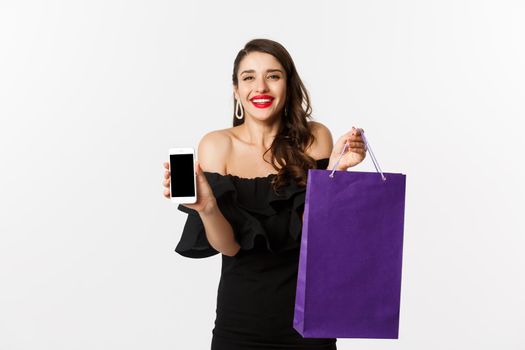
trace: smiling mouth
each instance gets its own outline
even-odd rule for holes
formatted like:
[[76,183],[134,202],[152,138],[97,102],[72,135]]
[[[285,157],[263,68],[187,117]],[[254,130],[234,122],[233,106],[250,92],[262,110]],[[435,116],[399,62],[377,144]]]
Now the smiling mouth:
[[262,97],[256,96],[258,97],[255,97],[250,100],[255,107],[260,108],[266,108],[272,105],[274,98],[270,96],[260,96]]

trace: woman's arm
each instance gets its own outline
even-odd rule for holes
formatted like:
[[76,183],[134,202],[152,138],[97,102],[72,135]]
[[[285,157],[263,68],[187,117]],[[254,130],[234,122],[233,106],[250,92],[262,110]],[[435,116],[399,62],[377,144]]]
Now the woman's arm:
[[[235,240],[232,226],[223,215],[219,208],[207,181],[205,181],[212,198],[206,207],[199,211],[199,214],[204,226],[207,239],[210,244],[214,249],[227,256],[235,256],[240,249],[240,245]],[[206,180],[203,171],[214,172],[225,175],[226,169],[226,156],[231,152],[231,138],[220,131],[215,131],[205,135],[199,144],[198,151],[199,166],[197,175]]]
[[234,233],[231,225],[222,214],[217,205],[215,205],[205,212],[200,212],[199,214],[204,226],[207,239],[210,244],[214,249],[227,256],[235,256],[240,249],[240,245],[236,241],[234,237]]

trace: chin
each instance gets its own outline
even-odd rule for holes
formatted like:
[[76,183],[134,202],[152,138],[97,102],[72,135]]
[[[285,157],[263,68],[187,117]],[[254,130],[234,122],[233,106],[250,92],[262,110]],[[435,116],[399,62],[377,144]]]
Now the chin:
[[254,113],[250,115],[254,118],[253,119],[260,121],[267,121],[272,119],[273,114],[271,113],[264,113],[258,112],[260,113]]
[[278,118],[278,117],[280,113],[279,113],[274,110],[270,111],[255,111],[252,113],[249,114],[255,119],[261,121],[267,121],[272,120]]

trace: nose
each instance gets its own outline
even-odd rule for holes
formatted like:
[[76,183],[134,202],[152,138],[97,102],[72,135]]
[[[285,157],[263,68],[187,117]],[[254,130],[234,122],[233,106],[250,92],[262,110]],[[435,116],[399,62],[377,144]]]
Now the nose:
[[258,79],[256,87],[256,91],[259,92],[266,92],[268,90],[268,86],[266,81],[263,77],[262,79]]

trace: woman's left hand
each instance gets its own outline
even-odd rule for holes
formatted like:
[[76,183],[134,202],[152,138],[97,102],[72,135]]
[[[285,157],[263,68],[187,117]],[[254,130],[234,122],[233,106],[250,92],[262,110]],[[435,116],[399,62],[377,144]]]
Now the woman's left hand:
[[337,170],[342,170],[346,171],[349,167],[353,167],[363,161],[366,155],[366,150],[364,141],[361,135],[361,129],[352,127],[352,130],[346,133],[340,137],[334,146],[329,162],[328,170],[332,170],[344,149],[346,143],[348,144],[345,153],[342,157],[336,169]]

